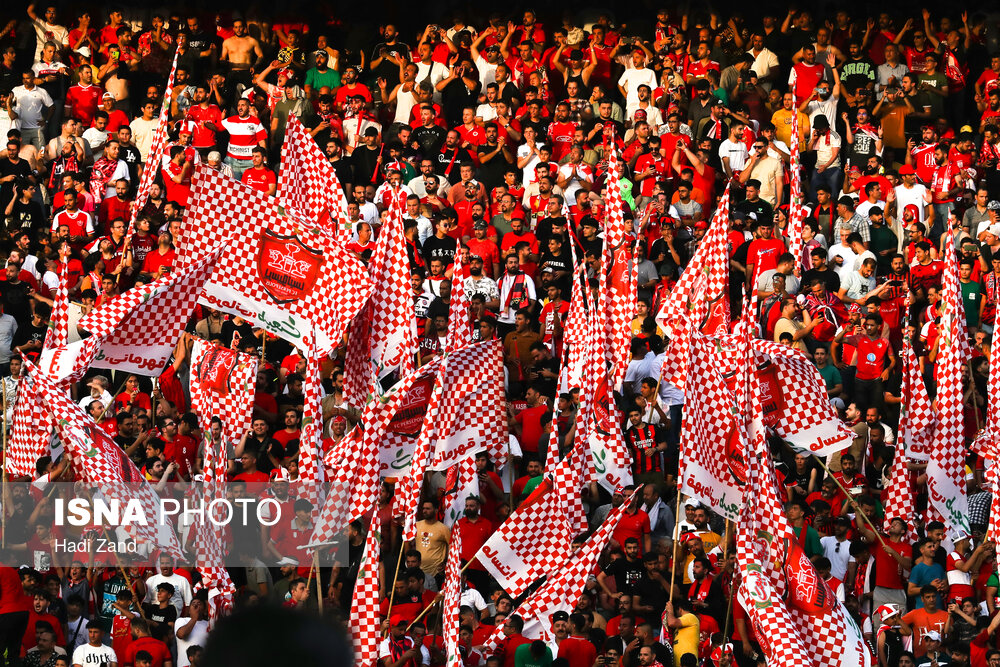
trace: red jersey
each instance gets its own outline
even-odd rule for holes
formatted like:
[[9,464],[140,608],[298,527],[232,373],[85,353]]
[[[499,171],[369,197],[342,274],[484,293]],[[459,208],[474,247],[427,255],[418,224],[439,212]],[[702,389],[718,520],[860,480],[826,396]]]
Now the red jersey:
[[684,78],[692,77],[699,78],[705,78],[708,71],[714,71],[719,74],[721,70],[719,63],[715,61],[709,60],[708,63],[703,63],[699,60],[695,60],[688,63],[684,71]]
[[818,84],[825,77],[825,66],[821,64],[817,63],[810,65],[804,62],[800,62],[792,68],[793,91],[795,96],[795,102],[796,106],[800,106],[802,102],[811,96]]
[[552,159],[557,162],[561,162],[564,157],[569,153],[575,132],[577,128],[577,124],[572,122],[552,122],[549,126],[547,132],[550,142],[552,150]]
[[268,195],[270,185],[276,185],[275,173],[265,167],[258,168],[254,167],[244,172],[241,180],[243,184],[253,189]]
[[785,252],[785,246],[782,240],[774,239],[758,239],[750,243],[747,260],[749,264],[754,265],[754,270],[758,275],[762,272],[776,268],[778,257]]
[[64,209],[56,214],[53,219],[51,230],[52,233],[56,233],[60,225],[68,225],[70,236],[89,236],[95,232],[91,215],[83,211],[79,210],[72,213]]
[[165,253],[161,254],[158,250],[149,252],[145,257],[142,267],[142,271],[152,274],[157,273],[161,267],[173,267],[176,259],[176,254],[175,250],[171,249]]
[[152,658],[151,667],[162,667],[166,661],[172,660],[170,651],[165,643],[159,640],[147,636],[133,640],[124,651],[123,662],[128,665],[134,665],[136,653],[140,651],[147,651]]
[[[490,521],[480,516],[475,522],[464,516],[455,523],[455,528],[461,532],[461,559],[465,561],[472,560],[486,541],[493,534],[494,526]],[[477,560],[468,567],[474,569],[484,570]]]
[[636,161],[634,171],[637,174],[644,171],[652,165],[654,173],[640,181],[640,195],[646,197],[652,197],[654,188],[656,183],[669,176],[672,170],[670,162],[658,153],[647,153],[640,156]]
[[473,149],[479,146],[486,142],[486,138],[485,129],[481,126],[474,124],[472,129],[467,129],[464,124],[452,129],[459,134],[461,143],[468,142]]
[[856,349],[856,378],[860,380],[873,380],[879,377],[887,366],[888,354],[891,349],[889,341],[883,338],[873,339],[865,335],[854,337],[853,343]]
[[936,204],[950,203],[955,201],[954,196],[948,194],[955,186],[959,169],[949,161],[944,165],[935,167],[932,173],[930,185],[932,196],[932,202]]
[[164,455],[168,461],[174,462],[178,465],[177,474],[184,479],[189,479],[194,466],[199,446],[198,442],[190,436],[178,434],[172,442],[165,442]]
[[66,95],[66,105],[70,110],[70,116],[74,118],[89,128],[93,124],[94,115],[100,105],[104,90],[95,85],[85,86],[78,84],[69,88]]
[[222,111],[214,104],[209,104],[206,108],[199,105],[194,105],[187,110],[186,120],[192,121],[192,145],[197,148],[213,148],[216,144],[216,132],[206,127],[205,122],[212,122],[217,128],[223,119]]
[[182,178],[179,184],[172,179],[182,174],[184,170],[184,166],[171,161],[165,168],[161,169],[163,180],[166,190],[166,200],[175,202],[181,206],[186,208],[191,194],[191,177],[192,169],[188,169],[186,174]]
[[917,176],[923,184],[928,185],[932,183],[934,172],[937,167],[936,161],[934,157],[934,151],[936,144],[933,143],[929,144],[921,144],[915,147],[911,152],[913,159],[914,167]]
[[944,265],[941,260],[931,260],[927,265],[918,263],[914,264],[910,267],[910,285],[913,290],[926,289],[931,286],[941,287]]

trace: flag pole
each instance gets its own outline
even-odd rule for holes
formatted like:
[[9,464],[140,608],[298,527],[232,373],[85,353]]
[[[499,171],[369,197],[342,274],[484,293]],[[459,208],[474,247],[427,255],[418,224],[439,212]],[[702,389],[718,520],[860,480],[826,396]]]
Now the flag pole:
[[855,507],[857,516],[860,516],[876,536],[883,547],[888,547],[880,532],[867,516],[860,508],[847,490],[843,485],[833,474],[824,462],[814,454],[811,454],[814,460],[818,462],[828,475],[837,485],[845,495],[849,503]]
[[318,610],[319,615],[321,616],[323,612],[323,600],[321,580],[319,569],[319,562],[318,549],[313,551],[313,565],[316,570],[316,586]]
[[[728,637],[728,633],[733,607],[733,600],[735,580],[731,579],[729,590],[727,609],[723,630],[723,638]],[[726,519],[724,544],[723,553],[723,562],[728,564],[728,551],[729,547],[730,521]]]
[[[413,625],[426,615],[435,604],[441,599],[443,599],[443,592],[438,592],[434,600],[423,608],[421,612],[417,615],[407,628],[407,633]],[[463,566],[459,572],[459,578],[469,567],[476,559],[476,555]]]
[[681,502],[680,479],[678,479],[676,487],[675,517],[675,523],[674,538],[672,542],[671,588],[669,600],[672,604],[676,587],[677,546],[680,540],[679,514]]
[[[401,544],[399,550],[395,571],[390,590],[389,605],[387,614],[391,614],[391,611],[394,599],[395,585],[398,579],[402,560],[403,560],[403,551],[405,547],[405,541],[401,539]],[[377,513],[373,518],[373,524],[377,517]]]

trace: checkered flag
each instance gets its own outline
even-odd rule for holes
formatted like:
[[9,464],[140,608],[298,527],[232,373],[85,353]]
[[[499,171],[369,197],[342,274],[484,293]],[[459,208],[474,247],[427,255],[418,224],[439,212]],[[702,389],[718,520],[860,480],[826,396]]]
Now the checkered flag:
[[379,564],[380,554],[380,532],[377,527],[378,521],[376,516],[369,527],[357,577],[355,581],[353,597],[349,621],[349,630],[352,640],[356,665],[375,665],[378,661],[378,647],[380,636]]
[[779,667],[797,667],[804,664],[814,664],[820,667],[871,667],[871,657],[858,627],[806,556],[785,516],[779,499],[777,482],[766,439],[759,388],[755,374],[749,377],[751,402],[748,433],[747,492],[737,535],[737,553],[743,581],[738,593],[739,600],[747,612],[769,664]]
[[200,416],[204,427],[214,416],[222,420],[222,439],[236,443],[252,422],[254,391],[259,359],[255,356],[241,353],[195,338],[191,353],[189,389],[192,410]]
[[202,288],[211,276],[223,252],[221,246],[211,249],[183,269],[168,274],[146,285],[134,288],[106,302],[81,319],[79,326],[102,339],[100,350],[91,365],[96,368],[104,368],[146,375],[158,375],[175,348],[176,343],[190,317]]
[[636,284],[636,266],[633,253],[634,236],[626,232],[624,209],[626,205],[622,199],[619,160],[613,136],[609,148],[608,164],[604,195],[606,210],[605,216],[603,254],[600,276],[600,292],[603,302],[598,310],[603,316],[603,331],[599,334],[606,343],[604,347],[606,361],[611,365],[610,381],[612,387],[619,388],[624,377],[630,357],[631,330],[630,324],[636,310],[637,289]]
[[443,638],[445,652],[448,656],[447,667],[463,667],[458,646],[460,625],[459,620],[459,615],[461,592],[461,560],[462,542],[461,531],[454,531],[448,549],[445,571],[442,606],[443,622]]
[[[529,639],[541,639],[547,642],[554,640],[551,617],[557,611],[573,612],[582,594],[587,581],[624,512],[631,504],[638,493],[638,488],[621,506],[612,509],[603,523],[583,545],[577,553],[556,564],[543,586],[526,598],[513,613],[521,617],[525,623],[522,634]],[[505,636],[499,627],[490,638],[491,642],[499,641]]]
[[320,372],[321,356],[317,353],[315,345],[315,331],[308,339],[309,348],[305,351],[306,359],[306,367],[303,385],[303,396],[304,404],[300,438],[298,462],[297,495],[311,502],[316,513],[320,507],[320,493],[324,475],[321,463],[321,448],[323,423],[321,402],[323,395]]
[[343,240],[348,239],[351,228],[347,213],[348,202],[342,187],[328,159],[296,115],[289,116],[281,155],[281,167],[278,177],[276,196],[282,205],[300,219],[310,221],[327,231],[334,237]]
[[365,406],[360,423],[333,449],[324,456],[325,465],[334,471],[329,491],[308,544],[313,546],[330,544],[336,533],[350,522],[362,518],[374,508],[378,490],[379,466],[378,447],[396,413],[405,401],[410,388],[426,374],[438,372],[439,359],[406,375],[383,396],[372,396]]
[[592,310],[587,294],[585,265],[581,261],[574,268],[571,298],[563,335],[565,363],[564,367],[567,372],[567,387],[583,387],[583,368],[587,347],[586,342],[590,326],[588,321]]
[[396,197],[392,198],[388,218],[381,228],[369,266],[373,282],[379,287],[371,294],[372,318],[370,333],[371,357],[377,363],[379,380],[397,369],[402,376],[414,369],[415,335],[415,319],[411,286],[409,280],[409,263],[403,231],[402,209]]
[[366,267],[334,238],[313,224],[289,216],[273,198],[239,183],[204,165],[198,165],[189,209],[185,215],[178,252],[177,270],[183,270],[212,249],[222,246],[223,250],[216,270],[202,292],[200,302],[205,305],[240,317],[305,350],[304,338],[316,330],[318,354],[325,355],[340,345],[347,326],[366,302],[372,290],[372,280]]
[[63,387],[36,367],[30,360],[24,359],[25,374],[20,381],[33,383],[43,405],[54,416],[61,441],[72,458],[75,472],[87,483],[98,488],[104,497],[112,501],[118,500],[123,508],[131,498],[138,498],[145,513],[145,521],[126,523],[122,527],[137,544],[147,544],[165,551],[177,557],[181,555],[180,545],[171,524],[158,524],[157,510],[160,506],[159,499],[148,482],[124,452],[84,409],[72,401]]
[[935,443],[927,466],[929,501],[944,517],[950,533],[955,540],[970,534],[965,479],[965,452],[962,383],[963,364],[970,352],[954,245],[946,242],[944,256],[943,292],[940,307],[938,354],[935,370],[937,387],[936,402],[938,421]]
[[686,371],[689,361],[691,333],[696,330],[708,335],[727,333],[730,325],[728,232],[730,200],[730,187],[728,184],[708,230],[696,249],[694,255],[656,317],[657,324],[665,331],[670,339],[665,359],[661,369],[661,379],[683,389],[686,384]]
[[904,339],[902,355],[903,365],[901,414],[900,418],[899,439],[904,445],[904,454],[913,460],[927,461],[933,449],[937,421],[916,354],[909,342]]
[[972,448],[981,455],[994,459],[1000,458],[1000,354],[990,354],[987,389],[987,400],[986,425],[977,435],[972,444]]
[[[229,613],[232,609],[236,588],[224,564],[225,526],[219,525],[226,520],[221,508],[212,505],[215,500],[222,501],[226,499],[225,483],[227,470],[225,422],[223,422],[223,438],[217,443],[206,437],[204,444],[204,466],[202,490],[202,499],[213,515],[197,523],[197,565],[204,587],[216,593],[213,603],[208,606],[210,628],[218,618]],[[253,379],[248,389],[252,397]],[[256,357],[251,357],[254,361],[253,366],[256,370]]]
[[555,566],[569,558],[573,533],[551,479],[544,479],[482,546],[479,552],[479,561],[512,598],[516,598],[530,585],[550,572]]
[[473,496],[481,497],[478,475],[474,458],[469,456],[447,470],[445,485],[445,493],[441,501],[444,515],[442,522],[451,529],[462,516],[465,508],[466,500]]
[[800,350],[764,339],[754,339],[752,343],[757,377],[762,393],[761,399],[765,426],[773,429],[794,448],[809,451],[819,456],[828,456],[849,447],[855,434],[842,423],[829,400],[824,381],[813,363]]
[[807,270],[812,267],[802,265],[802,227],[806,212],[803,202],[804,200],[801,175],[800,154],[799,146],[800,140],[797,113],[794,113],[791,125],[790,163],[789,167],[790,179],[790,197],[788,221],[785,233],[788,243],[788,251],[794,258],[793,266],[800,271]]
[[68,266],[64,260],[60,265],[59,285],[53,297],[53,304],[50,317],[49,329],[43,345],[43,349],[51,349],[68,344],[69,309]]
[[[452,279],[452,286],[450,294],[449,315],[448,350],[456,350],[472,344],[473,340],[469,308],[469,303],[466,297],[462,267],[456,261]],[[457,241],[456,259],[461,256],[462,247],[461,241]]]
[[404,524],[401,538],[404,542],[413,541],[416,537],[417,511],[426,471],[432,455],[430,437],[431,425],[437,420],[442,400],[442,380],[440,374],[435,379],[434,385],[410,464],[408,473],[399,483],[395,497],[399,509],[393,513],[404,515]]
[[682,423],[680,460],[684,466],[679,481],[683,493],[704,503],[729,520],[738,521],[746,475],[746,449],[742,415],[732,388],[727,385],[721,373],[720,349],[716,341],[695,332],[691,337],[688,367],[689,388],[685,404],[685,418]]
[[[918,538],[913,519],[916,515],[914,504],[914,495],[910,471],[907,466],[908,460],[902,448],[897,448],[889,480],[885,488],[884,518],[883,527],[887,532],[893,519],[897,518],[901,519],[906,523],[907,529],[906,540],[910,543],[914,543]],[[903,422],[901,418],[900,425],[902,430]],[[904,437],[900,432],[899,437]]]
[[364,404],[370,389],[373,378],[371,362],[371,339],[369,334],[371,327],[372,306],[370,300],[354,318],[350,324],[347,335],[344,375],[344,401],[351,406],[360,406]]
[[156,179],[160,172],[160,168],[168,138],[170,116],[171,94],[174,85],[179,54],[179,50],[175,50],[174,56],[163,97],[156,127],[143,171],[140,177],[135,196],[131,204],[128,225],[122,247],[129,248],[131,237],[135,228],[135,221],[139,212],[146,204],[150,187]]

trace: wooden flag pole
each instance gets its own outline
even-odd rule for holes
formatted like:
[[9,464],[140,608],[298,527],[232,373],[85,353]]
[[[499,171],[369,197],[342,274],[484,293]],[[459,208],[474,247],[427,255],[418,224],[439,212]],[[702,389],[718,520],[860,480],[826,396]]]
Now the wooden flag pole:
[[678,479],[676,487],[675,520],[675,525],[674,538],[672,544],[671,588],[669,600],[672,604],[676,587],[677,548],[680,540],[679,514],[681,503],[680,479]]
[[824,462],[813,453],[812,458],[817,461],[826,472],[829,477],[833,480],[845,495],[847,500],[856,510],[856,515],[861,517],[864,521],[871,529],[876,536],[883,547],[888,547],[880,532],[858,505],[851,495],[843,485],[833,474]]

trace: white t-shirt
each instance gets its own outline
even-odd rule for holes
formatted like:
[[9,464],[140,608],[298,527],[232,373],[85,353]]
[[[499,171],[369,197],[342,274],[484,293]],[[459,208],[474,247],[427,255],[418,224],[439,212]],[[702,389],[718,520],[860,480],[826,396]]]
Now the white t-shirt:
[[902,218],[902,213],[907,205],[913,204],[917,206],[919,213],[918,222],[925,222],[925,207],[928,202],[925,198],[927,194],[927,188],[922,184],[917,183],[911,188],[907,188],[903,185],[899,185],[895,187],[895,191],[897,200],[897,209],[899,217]]
[[[535,179],[535,167],[540,161],[536,152],[523,168],[522,173],[522,183],[532,183]],[[530,148],[526,144],[522,144],[517,149],[516,158],[520,159],[528,156],[530,152]],[[536,141],[536,147],[543,145]]]
[[719,151],[720,160],[724,158],[729,158],[729,166],[734,171],[740,171],[745,167],[748,156],[748,151],[744,142],[733,142],[727,138],[720,144]]
[[[192,646],[199,646],[204,647],[207,641],[208,635],[208,622],[204,620],[198,620],[187,640],[176,637],[177,650],[177,667],[189,667],[190,663],[187,654],[188,648]],[[191,617],[180,617],[175,620],[174,630],[176,635],[176,631],[190,623]]]
[[72,656],[72,664],[77,665],[98,667],[103,663],[117,663],[118,659],[114,650],[109,646],[102,645],[97,647],[92,646],[88,643],[75,649]]
[[[838,243],[830,247],[828,251],[828,262],[833,268],[843,282],[848,274],[853,273],[854,260],[858,257],[850,247]],[[834,261],[836,257],[843,257],[843,263],[839,265]]]
[[631,112],[639,105],[638,92],[638,87],[644,84],[649,86],[651,92],[655,90],[659,86],[655,72],[649,68],[644,67],[640,69],[630,68],[625,70],[622,74],[618,81],[618,85],[625,89],[626,93],[626,116],[631,117]]
[[188,580],[175,572],[168,577],[158,574],[153,575],[146,580],[147,593],[144,602],[155,602],[156,588],[159,584],[166,582],[174,586],[174,593],[170,600],[177,610],[178,614],[182,611],[183,607],[189,605],[192,599],[192,592],[190,584]]
[[857,214],[867,218],[869,217],[869,211],[874,207],[878,207],[885,211],[886,205],[884,201],[880,200],[874,203],[865,200],[858,205],[855,210]]

